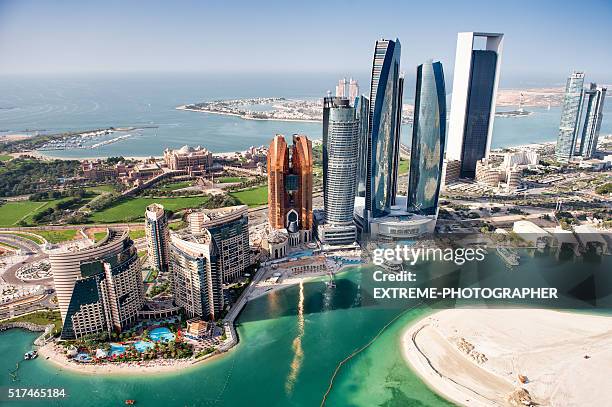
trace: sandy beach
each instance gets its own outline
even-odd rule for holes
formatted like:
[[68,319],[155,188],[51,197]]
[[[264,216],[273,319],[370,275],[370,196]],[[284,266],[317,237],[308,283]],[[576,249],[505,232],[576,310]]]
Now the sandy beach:
[[138,373],[155,374],[176,372],[199,365],[203,362],[211,360],[224,355],[226,353],[207,355],[198,359],[157,359],[148,361],[138,362],[107,363],[95,364],[78,363],[67,358],[63,352],[62,348],[54,343],[49,343],[44,346],[38,348],[39,358],[42,358],[60,368],[72,371],[81,374],[91,374],[95,375],[104,374],[129,374]]
[[[532,401],[542,406],[598,406],[609,405],[612,398],[612,389],[609,384],[612,373],[612,317],[599,316],[543,310],[525,309],[451,309],[438,312],[417,322],[406,329],[402,336],[402,349],[404,358],[412,368],[432,389],[455,403],[470,406],[502,406],[523,405],[509,402],[508,396],[519,389],[527,389]],[[525,376],[527,380],[523,385],[519,380],[519,375]]]

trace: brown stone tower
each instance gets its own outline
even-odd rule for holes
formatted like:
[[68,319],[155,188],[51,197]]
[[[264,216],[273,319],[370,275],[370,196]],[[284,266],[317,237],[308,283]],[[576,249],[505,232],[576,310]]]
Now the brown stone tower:
[[313,222],[312,203],[312,171],[313,167],[312,152],[312,145],[309,139],[304,135],[293,135],[293,146],[289,147],[282,135],[276,135],[270,145],[267,161],[268,165],[268,214],[270,226],[275,229],[287,229],[290,235],[290,242],[294,244],[310,240]]

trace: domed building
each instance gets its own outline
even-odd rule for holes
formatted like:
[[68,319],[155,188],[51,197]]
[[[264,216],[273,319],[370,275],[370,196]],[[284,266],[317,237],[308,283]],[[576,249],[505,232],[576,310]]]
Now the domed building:
[[190,175],[200,175],[205,173],[213,164],[213,157],[210,151],[200,146],[194,147],[186,145],[179,149],[173,150],[168,149],[164,150],[164,161],[170,170],[184,170]]

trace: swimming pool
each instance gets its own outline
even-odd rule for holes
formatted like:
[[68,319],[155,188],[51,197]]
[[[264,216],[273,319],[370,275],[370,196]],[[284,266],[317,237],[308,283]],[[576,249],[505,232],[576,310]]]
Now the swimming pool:
[[147,341],[139,341],[135,343],[134,342],[134,346],[137,351],[141,353],[153,348],[155,347],[154,343]]
[[287,257],[290,258],[299,259],[299,258],[312,256],[313,252],[313,250],[306,250],[298,252],[288,254]]
[[157,342],[167,342],[175,340],[175,335],[167,328],[163,327],[159,327],[154,329],[150,331],[149,336],[152,341]]
[[[153,348],[156,345],[152,342],[146,341],[141,340],[133,344],[136,350],[141,353]],[[126,350],[127,346],[115,343],[111,343],[110,354],[112,356],[118,356],[123,354]]]

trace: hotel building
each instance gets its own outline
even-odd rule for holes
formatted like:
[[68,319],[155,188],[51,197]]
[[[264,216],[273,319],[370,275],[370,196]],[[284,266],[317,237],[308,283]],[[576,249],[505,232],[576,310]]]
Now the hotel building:
[[395,202],[395,197],[399,159],[399,143],[400,135],[403,80],[400,76],[400,60],[401,48],[399,40],[394,41],[381,39],[376,42],[372,70],[369,110],[369,118],[368,147],[366,161],[366,170],[365,213],[363,217],[367,219],[385,216],[390,213],[391,207]]
[[144,306],[144,292],[141,270],[136,248],[130,239],[128,231],[109,229],[107,236],[101,241],[93,245],[88,245],[83,242],[75,242],[48,251],[62,322],[61,339],[74,339],[90,334],[115,331],[119,332],[136,322],[138,311]]
[[[487,157],[490,149],[500,68],[503,43],[503,34],[491,33],[463,32],[458,34],[455,64],[451,107],[446,158],[450,160],[456,160],[461,161],[460,178],[475,178],[476,162]],[[484,49],[478,49],[478,40],[485,38]]]
[[439,192],[443,174],[443,162],[446,137],[446,98],[443,69],[441,62],[427,62],[417,67],[417,78],[415,100],[409,180],[407,206],[408,212],[424,215],[437,216]]
[[569,162],[574,155],[579,124],[581,105],[583,95],[584,77],[584,73],[575,71],[567,79],[562,109],[561,118],[557,142],[555,150],[555,156],[558,161],[565,162]]
[[145,230],[148,253],[149,261],[152,267],[157,270],[164,272],[168,271],[169,257],[169,243],[170,237],[167,219],[163,206],[159,204],[151,204],[146,208],[145,215]]
[[293,135],[293,146],[288,146],[282,135],[276,135],[270,145],[267,161],[268,179],[268,215],[271,228],[276,229],[287,229],[289,236],[289,242],[291,246],[311,240],[313,222],[312,203],[312,146],[310,140],[305,135]]
[[588,159],[593,158],[597,149],[598,140],[602,122],[604,102],[606,95],[607,88],[597,87],[596,83],[591,83],[589,89],[585,90],[584,95],[584,108],[585,116],[581,139],[580,150],[580,154],[583,159]]
[[191,233],[195,235],[199,235],[206,231],[210,233],[218,251],[219,267],[223,283],[229,283],[242,276],[246,268],[250,266],[250,253],[248,223],[248,207],[243,205],[192,212],[187,217]]
[[164,149],[164,160],[169,169],[174,170],[183,170],[190,174],[204,174],[213,164],[213,157],[211,152],[201,146],[193,147],[186,145],[176,150]]
[[319,240],[325,244],[350,244],[356,240],[356,228],[353,222],[354,204],[355,200],[358,152],[359,121],[356,119],[355,108],[351,107],[348,99],[332,98],[325,98],[324,104],[323,147],[324,209],[324,223],[318,225],[317,230]]
[[182,307],[190,318],[198,317],[210,320],[216,320],[223,309],[223,299],[221,267],[219,253],[210,233],[206,230],[198,235],[181,235],[173,234],[171,238],[171,260],[170,265],[172,273],[175,304]]

